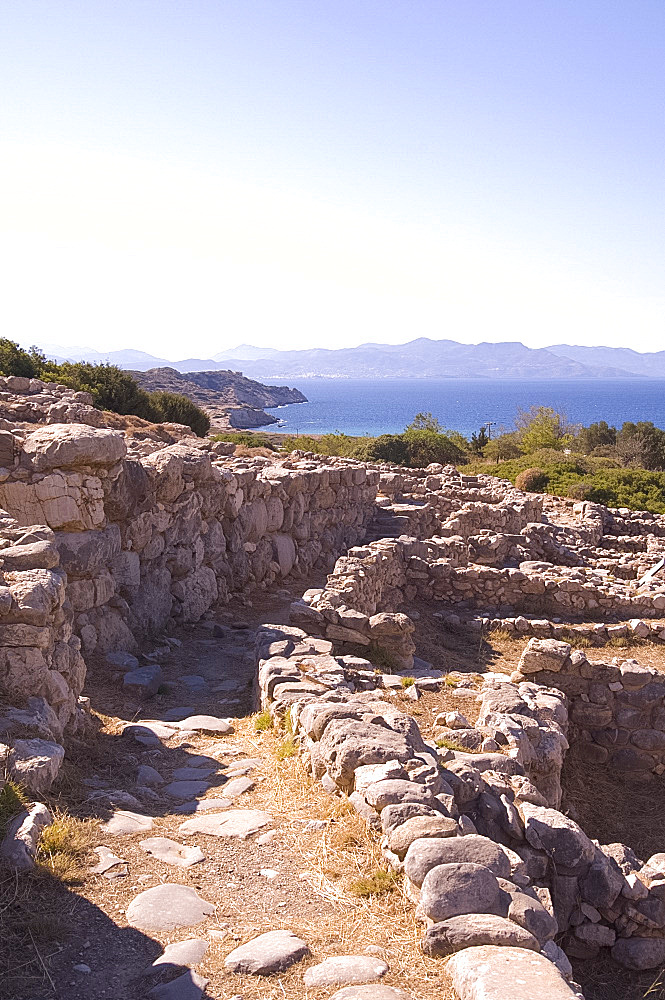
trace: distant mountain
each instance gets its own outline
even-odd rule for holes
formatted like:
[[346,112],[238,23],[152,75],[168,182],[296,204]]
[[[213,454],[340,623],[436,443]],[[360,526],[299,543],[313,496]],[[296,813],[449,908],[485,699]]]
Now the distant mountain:
[[607,365],[622,369],[624,372],[654,378],[665,378],[665,351],[642,354],[628,348],[591,347],[563,345],[556,345],[547,349],[560,357],[571,359],[590,366],[598,366]]
[[87,348],[63,348],[56,345],[43,345],[49,357],[96,362],[107,361],[126,369],[145,371],[155,368],[168,368],[184,373],[226,371],[231,367],[234,371],[258,380],[330,377],[377,379],[394,377],[417,378],[459,378],[520,379],[665,377],[665,351],[643,355],[625,348],[558,346],[534,350],[518,342],[463,344],[454,341],[419,338],[406,344],[396,345],[368,343],[352,348],[334,349],[315,348],[295,351],[287,351],[243,345],[218,352],[213,359],[191,358],[174,362],[135,350],[101,352]]
[[435,341],[423,337],[403,345],[364,344],[357,347],[333,350],[317,348],[298,351],[275,351],[265,358],[235,358],[234,363],[246,374],[262,380],[266,378],[292,378],[315,376],[366,378],[404,377],[413,378],[443,378],[470,377],[514,379],[620,377],[626,375],[620,368],[604,365],[589,365],[557,355],[546,349],[530,349],[519,343],[487,343],[468,345],[447,340]]

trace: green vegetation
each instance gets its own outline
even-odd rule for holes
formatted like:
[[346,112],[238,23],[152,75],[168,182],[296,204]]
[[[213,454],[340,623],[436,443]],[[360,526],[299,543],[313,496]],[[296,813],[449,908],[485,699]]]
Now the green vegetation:
[[402,434],[386,434],[375,437],[353,437],[339,432],[315,438],[307,436],[285,438],[281,446],[286,452],[298,449],[320,454],[354,458],[361,461],[376,461],[416,468],[422,468],[432,463],[449,464],[463,464],[468,460],[467,451],[469,444],[464,437],[457,432],[444,431],[436,420],[429,413],[420,413]]
[[90,392],[95,407],[124,415],[134,415],[153,423],[172,422],[188,425],[199,436],[205,436],[210,426],[210,419],[197,405],[184,395],[166,392],[148,392],[140,388],[130,373],[126,372],[114,365],[65,362],[59,363],[47,359],[44,354],[34,347],[26,351],[10,340],[0,337],[0,375],[17,375],[62,384],[76,391]]
[[398,880],[398,876],[396,872],[390,872],[380,869],[378,869],[373,872],[356,880],[350,884],[349,891],[352,895],[360,897],[365,897],[391,891],[395,888]]
[[257,714],[254,720],[254,728],[256,732],[259,732],[271,730],[273,726],[272,718],[268,710],[265,710],[258,714]]
[[10,822],[27,804],[29,800],[28,797],[17,783],[8,778],[0,791],[0,841],[4,835]]
[[[266,434],[249,431],[232,431],[219,433],[212,436],[212,441],[221,441],[233,443],[234,445],[252,448],[265,448],[272,451],[277,450],[276,446]],[[293,450],[294,446],[285,450]]]

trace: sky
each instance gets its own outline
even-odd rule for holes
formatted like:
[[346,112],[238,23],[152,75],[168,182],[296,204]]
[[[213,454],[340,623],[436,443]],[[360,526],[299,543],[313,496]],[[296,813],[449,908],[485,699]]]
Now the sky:
[[3,335],[27,344],[83,345],[103,351],[133,347],[166,358],[206,357],[242,343],[281,348],[344,347],[370,341],[396,344],[421,336],[469,342],[518,340],[533,347],[559,343],[626,346],[642,351],[664,349],[665,285],[665,4],[658,0],[273,0],[4,0],[0,7],[0,319]]

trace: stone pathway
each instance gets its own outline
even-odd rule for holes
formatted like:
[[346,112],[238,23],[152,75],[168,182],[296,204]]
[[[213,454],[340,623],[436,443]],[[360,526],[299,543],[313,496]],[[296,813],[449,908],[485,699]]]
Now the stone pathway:
[[[364,1000],[407,996],[378,981],[390,973],[384,942],[375,938],[367,953],[356,953],[347,931],[330,935],[339,905],[329,891],[312,891],[312,852],[306,858],[287,847],[286,840],[313,841],[328,829],[330,820],[311,817],[304,794],[291,811],[288,798],[267,794],[276,762],[246,719],[253,709],[254,633],[250,628],[233,629],[218,622],[204,622],[178,634],[182,641],[159,658],[160,694],[138,699],[119,666],[131,665],[136,675],[146,664],[109,657],[104,684],[92,673],[89,684],[94,707],[118,721],[98,738],[109,745],[107,766],[97,758],[86,768],[87,801],[83,806],[102,820],[86,880],[77,894],[96,908],[88,929],[80,926],[53,962],[55,988],[70,1000],[124,999],[196,1000],[200,997],[328,997],[336,988],[368,984]],[[436,996],[450,997],[442,969]],[[347,903],[339,909],[342,922],[349,918]],[[324,938],[317,932],[320,921],[328,928]]]

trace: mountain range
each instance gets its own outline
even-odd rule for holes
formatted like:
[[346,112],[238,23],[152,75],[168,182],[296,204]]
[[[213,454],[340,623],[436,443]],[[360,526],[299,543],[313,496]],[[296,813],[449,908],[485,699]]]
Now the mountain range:
[[353,348],[331,349],[318,348],[290,351],[244,345],[221,351],[208,359],[190,358],[175,362],[135,350],[101,351],[84,348],[65,348],[54,345],[41,345],[46,354],[59,360],[107,361],[126,369],[138,371],[167,367],[183,373],[206,371],[236,370],[253,379],[286,379],[315,377],[366,378],[443,378],[468,377],[495,379],[610,378],[665,378],[665,351],[643,354],[627,348],[589,347],[558,345],[546,348],[530,348],[518,342],[485,343],[470,345],[453,341],[418,338],[406,344],[396,345],[367,343]]

